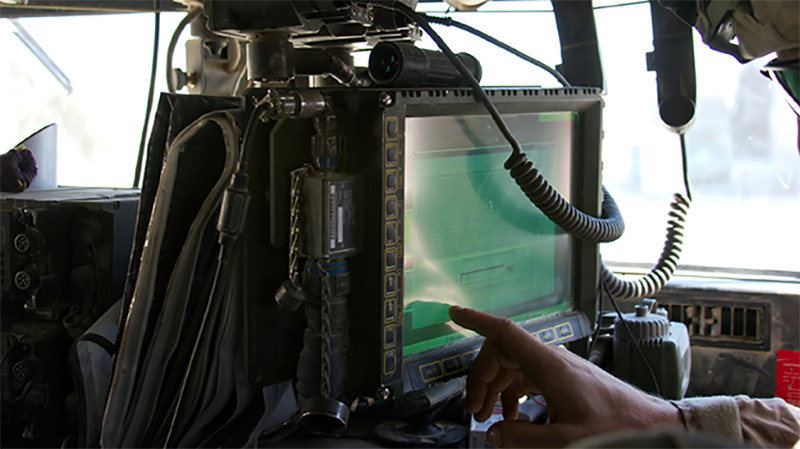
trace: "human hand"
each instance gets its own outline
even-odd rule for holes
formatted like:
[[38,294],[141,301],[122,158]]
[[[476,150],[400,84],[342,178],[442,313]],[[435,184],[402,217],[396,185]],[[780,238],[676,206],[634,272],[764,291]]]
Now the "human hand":
[[[684,426],[679,410],[667,401],[647,394],[623,382],[587,361],[564,349],[545,345],[512,321],[476,311],[453,306],[450,310],[450,318],[461,326],[483,335],[486,339],[468,374],[466,409],[480,423],[488,419],[500,393],[505,421],[493,425],[487,433],[487,441],[495,447],[562,447],[586,437],[604,432],[655,427],[665,425]],[[539,425],[524,421],[515,421],[518,413],[518,399],[529,392],[543,395],[547,403],[550,425]]]

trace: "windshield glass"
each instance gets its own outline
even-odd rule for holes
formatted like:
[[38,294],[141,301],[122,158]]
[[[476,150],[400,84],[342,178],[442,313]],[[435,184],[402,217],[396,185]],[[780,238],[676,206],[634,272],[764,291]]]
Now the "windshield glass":
[[[729,56],[707,49],[696,32],[697,110],[695,122],[686,137],[694,202],[687,222],[682,267],[710,267],[721,274],[741,269],[800,273],[800,236],[796,235],[800,217],[800,160],[797,149],[797,117],[781,97],[780,90],[757,72],[770,57],[742,65]],[[59,123],[58,180],[61,185],[129,187],[132,183],[146,105],[153,45],[153,14],[122,14],[99,16],[19,19],[23,25],[71,81],[73,89],[70,94],[14,34],[15,28],[8,20],[0,21],[0,43],[6,54],[0,61],[0,93],[4,107],[0,109],[0,136],[8,150],[28,135],[51,122]],[[596,1],[596,18],[607,89],[604,114],[603,181],[617,200],[626,222],[626,233],[619,241],[600,246],[604,260],[611,266],[652,266],[661,252],[672,193],[683,192],[679,138],[661,125],[657,110],[655,73],[646,71],[646,53],[653,50],[649,3],[622,4]],[[553,67],[560,62],[560,50],[554,17],[547,2],[492,2],[477,12],[448,14],[513,46]],[[551,75],[463,31],[436,26],[455,52],[467,51],[482,61],[484,86],[559,86]],[[156,91],[165,91],[164,66],[167,43],[183,13],[162,13]],[[444,3],[421,3],[417,9],[439,13],[447,11]],[[186,32],[176,48],[175,66],[183,66]],[[436,46],[427,37],[419,45],[428,49]],[[362,51],[355,60],[366,61],[367,53]]]
[[[688,166],[694,201],[688,218],[681,267],[709,267],[719,273],[744,270],[800,272],[800,238],[796,229],[800,219],[800,159],[797,148],[797,117],[782,98],[780,89],[758,72],[771,56],[742,65],[733,58],[707,48],[696,31],[694,35],[697,79],[697,102],[694,126],[687,132]],[[595,1],[595,14],[607,92],[605,96],[603,158],[603,181],[618,203],[626,223],[626,233],[616,242],[600,245],[604,261],[612,266],[634,266],[646,270],[656,262],[664,242],[671,195],[684,192],[679,137],[661,125],[657,104],[656,73],[646,71],[646,53],[654,50],[649,3],[625,4]],[[453,17],[487,33],[552,66],[560,63],[560,50],[554,17],[546,2],[489,2],[476,13],[448,13]],[[455,52],[466,51],[479,58],[484,68],[482,84],[500,86],[526,85],[559,86],[555,79],[543,71],[460,30],[437,28]],[[434,3],[426,8],[443,14],[446,8]],[[426,48],[435,48],[435,44],[426,38]]]

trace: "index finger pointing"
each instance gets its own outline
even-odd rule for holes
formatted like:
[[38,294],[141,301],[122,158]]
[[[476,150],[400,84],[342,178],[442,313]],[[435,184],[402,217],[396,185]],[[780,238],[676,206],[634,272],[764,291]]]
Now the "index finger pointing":
[[521,327],[506,318],[501,318],[481,312],[456,306],[452,306],[449,310],[450,318],[458,325],[477,332],[490,340],[497,342],[513,360],[517,362],[525,375],[534,385],[543,390],[563,376],[566,372],[563,355],[542,343]]

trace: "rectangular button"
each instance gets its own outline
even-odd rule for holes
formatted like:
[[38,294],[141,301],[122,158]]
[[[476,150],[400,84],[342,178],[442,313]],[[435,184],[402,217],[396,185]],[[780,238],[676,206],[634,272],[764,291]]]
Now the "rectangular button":
[[385,288],[385,296],[390,297],[395,295],[397,291],[397,275],[393,273],[385,276],[385,282],[384,286]]
[[397,166],[399,157],[398,144],[396,143],[387,143],[385,148],[386,162],[386,167],[392,167]]
[[396,317],[396,299],[390,299],[385,301],[384,302],[384,320],[386,323],[393,322]]
[[394,350],[384,353],[384,374],[386,375],[394,373],[396,370],[396,352]]
[[386,271],[390,271],[394,270],[397,266],[397,253],[394,247],[386,250],[385,254],[385,258],[384,265]]
[[543,343],[547,344],[553,342],[557,339],[555,333],[554,328],[549,328],[539,332],[540,339]]
[[420,371],[423,382],[427,383],[440,378],[443,377],[443,373],[440,361],[435,362],[420,366]]
[[400,181],[400,177],[397,169],[390,169],[386,170],[385,181],[385,193],[393,193],[397,191],[399,187]]
[[397,217],[399,204],[396,196],[392,195],[386,197],[385,208],[385,218],[389,219]]
[[465,365],[460,355],[447,358],[442,361],[443,365],[444,372],[447,376],[465,370]]
[[573,337],[574,334],[572,328],[571,323],[567,322],[556,327],[556,330],[558,334],[558,339],[561,340],[567,339]]
[[397,222],[392,222],[386,223],[385,232],[385,239],[386,245],[393,245],[397,243],[398,235]]
[[395,326],[386,326],[384,329],[384,348],[389,349],[394,347],[396,343]]

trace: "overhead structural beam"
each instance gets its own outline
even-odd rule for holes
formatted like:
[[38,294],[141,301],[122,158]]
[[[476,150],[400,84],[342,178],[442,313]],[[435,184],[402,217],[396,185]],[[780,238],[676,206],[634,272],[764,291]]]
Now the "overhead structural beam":
[[170,0],[42,0],[0,0],[0,18],[13,18],[36,17],[75,15],[121,13],[176,11],[186,11],[187,7],[180,3]]

